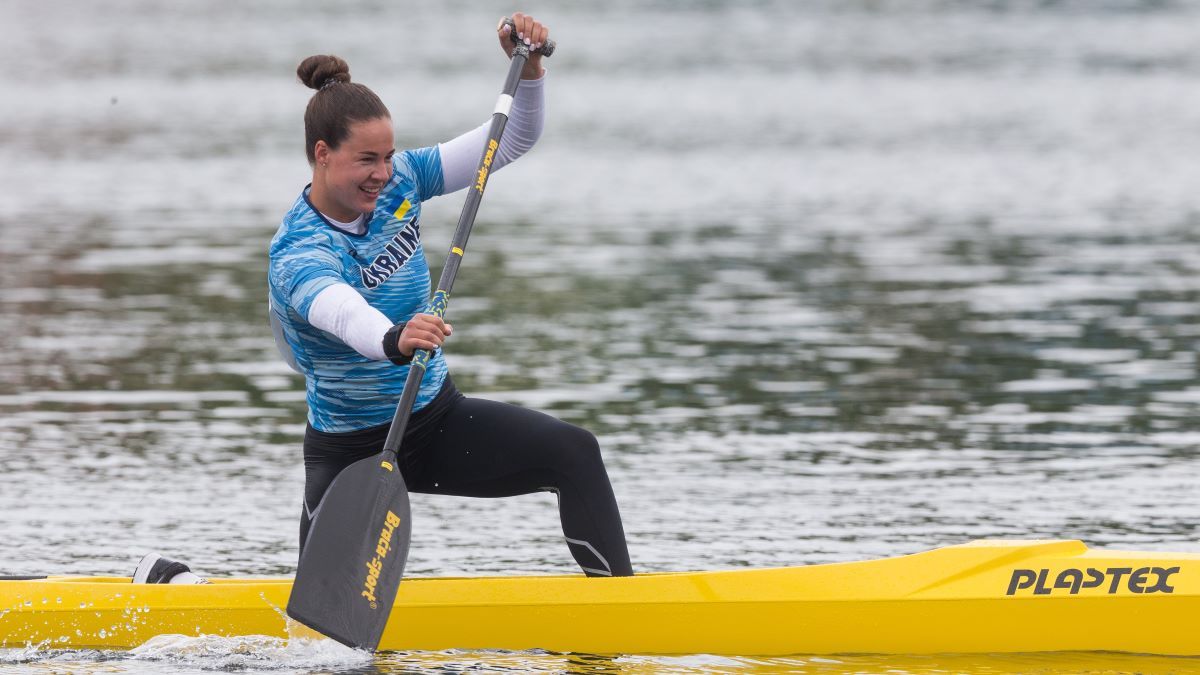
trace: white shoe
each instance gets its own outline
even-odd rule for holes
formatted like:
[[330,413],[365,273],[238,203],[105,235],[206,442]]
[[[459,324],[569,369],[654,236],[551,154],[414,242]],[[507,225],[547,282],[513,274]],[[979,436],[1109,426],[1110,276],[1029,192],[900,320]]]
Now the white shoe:
[[150,553],[142,558],[134,572],[132,583],[165,584],[205,584],[210,582],[192,573],[186,564],[163,557],[155,553]]

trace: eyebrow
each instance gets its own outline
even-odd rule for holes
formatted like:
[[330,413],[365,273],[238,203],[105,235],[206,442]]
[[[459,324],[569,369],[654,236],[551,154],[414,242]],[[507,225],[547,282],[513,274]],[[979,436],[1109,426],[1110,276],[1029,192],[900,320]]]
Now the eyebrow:
[[[358,153],[360,157],[371,157],[376,156],[380,154],[372,150],[362,150]],[[393,147],[383,154],[391,155],[395,153],[396,149]]]

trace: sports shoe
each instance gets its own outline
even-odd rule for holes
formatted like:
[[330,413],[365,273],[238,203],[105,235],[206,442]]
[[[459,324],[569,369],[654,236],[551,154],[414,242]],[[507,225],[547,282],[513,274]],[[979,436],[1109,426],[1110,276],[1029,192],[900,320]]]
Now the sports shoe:
[[178,584],[184,583],[203,584],[210,582],[192,573],[186,564],[163,557],[155,553],[150,553],[142,558],[134,572],[132,583],[163,584],[173,583]]

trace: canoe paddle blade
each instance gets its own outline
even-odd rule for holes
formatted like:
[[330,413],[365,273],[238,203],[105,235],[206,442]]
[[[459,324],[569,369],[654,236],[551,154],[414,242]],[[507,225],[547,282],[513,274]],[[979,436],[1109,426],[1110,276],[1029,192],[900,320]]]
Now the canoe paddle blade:
[[396,596],[408,553],[411,534],[410,508],[407,490],[392,453],[384,453],[358,461],[342,471],[331,484],[316,511],[299,563],[287,608],[290,617],[350,647],[374,651],[379,644]]

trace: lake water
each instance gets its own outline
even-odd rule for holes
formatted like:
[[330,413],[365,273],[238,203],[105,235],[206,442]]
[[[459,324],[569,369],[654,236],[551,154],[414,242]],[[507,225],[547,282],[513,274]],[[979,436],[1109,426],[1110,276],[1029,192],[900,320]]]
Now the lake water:
[[[527,4],[551,29],[560,49],[548,63],[548,128],[535,151],[491,180],[450,307],[449,367],[464,392],[536,407],[593,430],[601,440],[637,571],[694,570],[819,563],[908,553],[983,537],[1078,538],[1096,546],[1200,552],[1200,381],[1195,356],[1200,330],[1200,51],[1195,48],[1200,6],[1183,2],[752,1],[592,2]],[[498,17],[520,7],[490,2],[46,2],[0,1],[7,65],[0,101],[0,525],[0,574],[129,574],[142,553],[157,549],[211,576],[292,574],[302,481],[303,384],[277,357],[266,320],[265,249],[281,217],[308,179],[301,114],[310,91],[295,81],[294,66],[309,53],[336,53],[391,106],[400,147],[431,145],[487,119],[506,68],[491,32]],[[347,651],[217,645],[215,655],[0,652],[0,671],[186,672],[217,668],[382,672],[486,670],[716,672],[1178,672],[1200,666],[1189,660],[1132,661],[1125,657],[755,659],[627,657],[611,660],[532,653],[393,654],[366,661]],[[495,501],[415,496],[410,575],[574,573],[550,494]],[[462,202],[457,194],[430,202],[422,225],[433,266],[439,270]]]

